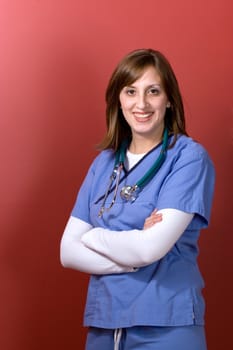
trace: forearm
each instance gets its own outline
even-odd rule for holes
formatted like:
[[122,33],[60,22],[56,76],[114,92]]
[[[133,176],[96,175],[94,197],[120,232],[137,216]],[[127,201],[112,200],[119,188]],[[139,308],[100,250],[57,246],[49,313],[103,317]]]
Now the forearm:
[[135,266],[139,267],[148,265],[162,258],[172,247],[180,237],[193,218],[193,214],[185,213],[181,211],[173,209],[165,209],[158,212],[163,213],[163,220],[150,228],[143,230],[117,231],[112,231],[100,228],[95,228],[84,234],[81,239],[84,244],[95,251],[104,255],[116,262],[116,263],[133,267]]
[[64,267],[70,268],[84,272],[92,274],[114,274],[127,272],[131,272],[134,270],[131,268],[122,266],[116,263],[109,258],[99,253],[92,250],[87,247],[81,242],[81,238],[83,234],[92,228],[92,226],[74,217],[70,217],[65,229],[61,242],[60,252],[60,256],[61,262]]

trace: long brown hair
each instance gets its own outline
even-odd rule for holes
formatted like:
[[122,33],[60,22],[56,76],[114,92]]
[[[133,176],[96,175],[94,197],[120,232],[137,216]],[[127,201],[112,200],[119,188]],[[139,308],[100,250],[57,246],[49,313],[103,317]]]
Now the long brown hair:
[[165,124],[170,133],[174,134],[174,144],[178,134],[182,134],[187,135],[185,124],[184,110],[182,98],[176,77],[170,64],[166,58],[161,52],[150,49],[139,49],[130,53],[123,58],[117,66],[112,75],[106,90],[106,117],[107,131],[105,136],[98,148],[102,150],[110,148],[114,150],[118,149],[123,140],[131,138],[131,130],[123,115],[120,107],[119,98],[120,93],[123,88],[130,85],[140,78],[145,70],[147,68],[151,66],[155,68],[161,79],[166,94],[169,101],[170,101],[171,107],[166,109],[165,120]]

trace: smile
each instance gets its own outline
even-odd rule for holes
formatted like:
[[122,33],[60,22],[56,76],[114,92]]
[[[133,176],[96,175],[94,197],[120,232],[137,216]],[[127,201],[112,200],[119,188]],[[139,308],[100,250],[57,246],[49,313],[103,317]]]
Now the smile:
[[145,121],[149,119],[150,119],[153,114],[153,112],[144,113],[140,113],[134,112],[133,114],[136,120],[141,121]]

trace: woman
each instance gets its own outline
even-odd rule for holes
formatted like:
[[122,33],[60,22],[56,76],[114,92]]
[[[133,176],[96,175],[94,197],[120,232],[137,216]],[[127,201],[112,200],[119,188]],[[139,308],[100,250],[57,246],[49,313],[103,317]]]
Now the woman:
[[106,91],[107,132],[100,146],[101,152],[94,161],[80,190],[61,242],[61,259],[63,266],[76,269],[91,274],[85,312],[84,323],[89,329],[86,346],[86,350],[99,349],[104,350],[114,349],[205,350],[206,346],[204,328],[204,303],[202,295],[203,281],[198,268],[196,259],[198,254],[197,240],[201,229],[207,227],[210,215],[214,183],[214,171],[212,163],[203,147],[188,136],[186,131],[182,99],[177,81],[169,62],[160,52],[149,49],[142,49],[131,52],[123,58],[113,73]]

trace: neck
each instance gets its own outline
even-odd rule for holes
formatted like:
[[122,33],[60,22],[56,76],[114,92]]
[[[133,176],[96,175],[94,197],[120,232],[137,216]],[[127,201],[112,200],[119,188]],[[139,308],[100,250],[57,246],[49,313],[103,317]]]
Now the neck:
[[129,147],[129,151],[132,153],[137,154],[141,154],[149,152],[152,149],[159,144],[162,140],[162,135],[156,138],[150,139],[149,139],[145,137],[133,137]]

